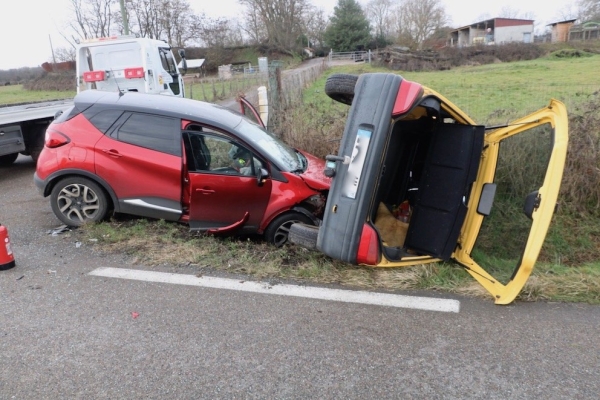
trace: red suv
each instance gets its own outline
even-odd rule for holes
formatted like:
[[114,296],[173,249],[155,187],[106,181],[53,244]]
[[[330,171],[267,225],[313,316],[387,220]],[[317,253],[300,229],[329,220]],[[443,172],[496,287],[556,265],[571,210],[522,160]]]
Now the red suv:
[[[111,212],[115,212],[187,223],[191,229],[211,233],[240,234],[259,233],[276,246],[287,242],[289,226],[296,222],[319,225],[331,180],[323,175],[324,161],[304,152],[293,149],[265,130],[253,108],[254,121],[241,114],[217,105],[188,99],[144,94],[85,91],[75,97],[74,105],[55,119],[46,132],[45,146],[38,161],[34,180],[42,195],[50,197],[52,210],[61,221],[71,227],[105,219]],[[246,102],[242,109],[252,108]]]

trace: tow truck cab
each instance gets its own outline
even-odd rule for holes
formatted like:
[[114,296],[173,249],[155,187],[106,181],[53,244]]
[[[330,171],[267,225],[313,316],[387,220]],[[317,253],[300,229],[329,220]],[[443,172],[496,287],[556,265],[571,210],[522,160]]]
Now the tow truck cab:
[[183,61],[183,74],[179,71],[170,46],[164,41],[146,38],[140,38],[132,35],[91,39],[83,41],[78,44],[76,50],[76,84],[78,93],[85,90],[94,89],[106,91],[128,91],[184,97],[184,86],[182,76],[186,70],[185,55],[182,49],[179,53]]

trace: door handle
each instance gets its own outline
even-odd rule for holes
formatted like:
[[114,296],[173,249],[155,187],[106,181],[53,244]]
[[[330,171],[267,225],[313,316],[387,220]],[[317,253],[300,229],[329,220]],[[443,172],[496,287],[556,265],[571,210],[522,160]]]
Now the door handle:
[[112,149],[111,150],[107,149],[102,149],[102,151],[110,156],[119,158],[123,156],[116,150]]
[[204,194],[210,194],[215,193],[215,191],[211,189],[198,188],[194,191]]

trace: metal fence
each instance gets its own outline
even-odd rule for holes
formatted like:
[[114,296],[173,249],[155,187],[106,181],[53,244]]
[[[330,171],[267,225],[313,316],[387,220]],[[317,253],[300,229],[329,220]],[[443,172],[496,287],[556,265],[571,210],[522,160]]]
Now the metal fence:
[[343,52],[334,52],[331,50],[328,55],[328,59],[330,62],[335,61],[344,61],[365,62],[370,63],[372,59],[372,55],[371,50],[365,51]]

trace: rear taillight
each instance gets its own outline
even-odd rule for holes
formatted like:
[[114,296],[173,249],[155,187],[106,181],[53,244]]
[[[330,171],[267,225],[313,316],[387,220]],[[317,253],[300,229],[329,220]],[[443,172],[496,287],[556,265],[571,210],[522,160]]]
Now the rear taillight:
[[359,247],[357,253],[357,264],[364,264],[373,266],[379,264],[380,257],[379,236],[373,227],[366,222],[363,226],[363,230],[360,238]]
[[138,67],[136,68],[127,68],[124,70],[124,74],[126,79],[143,78],[144,78],[144,71],[143,67]]
[[422,86],[417,83],[405,80],[402,80],[400,86],[392,112],[392,116],[397,116],[406,113],[416,102],[420,98],[422,91]]
[[60,147],[69,143],[70,143],[70,139],[65,135],[57,131],[53,130],[49,128],[46,132],[45,139],[45,146],[49,148],[55,148]]
[[88,71],[83,73],[83,78],[84,82],[88,82],[86,83],[93,82],[104,81],[106,77],[106,75],[105,71],[98,70],[100,71]]

